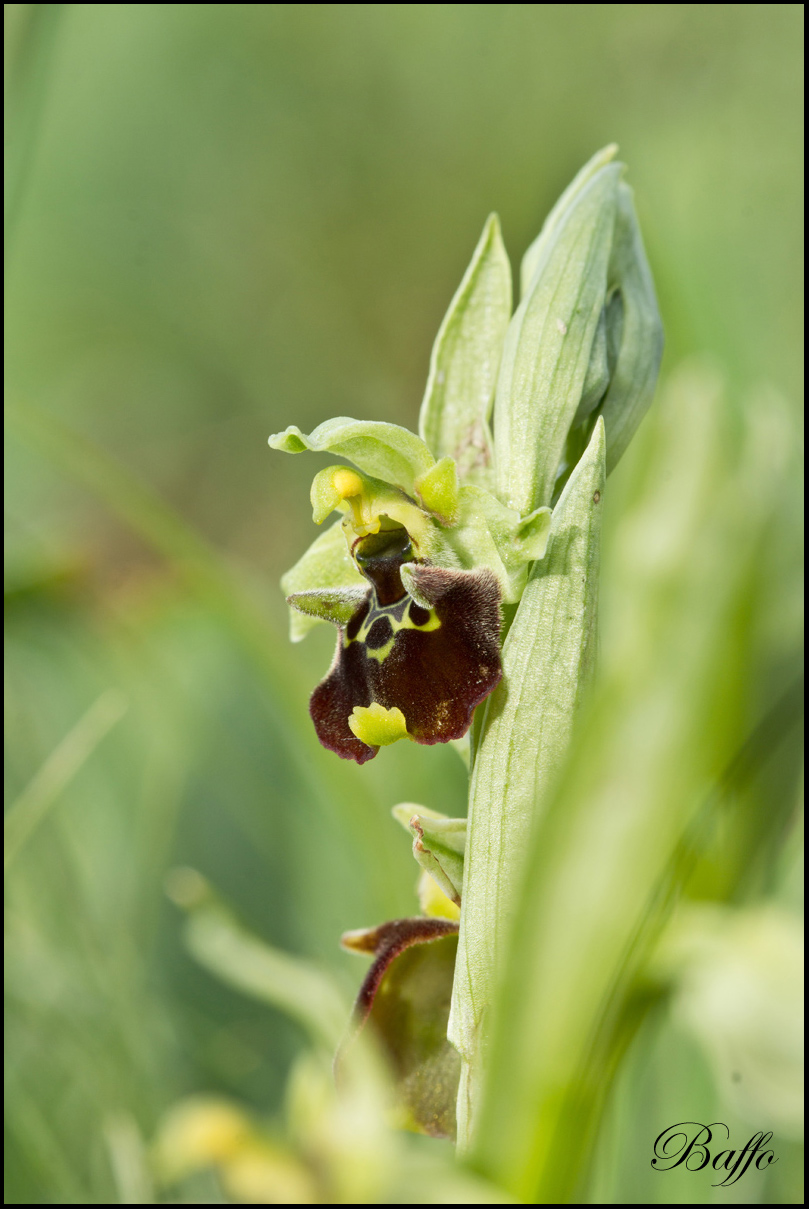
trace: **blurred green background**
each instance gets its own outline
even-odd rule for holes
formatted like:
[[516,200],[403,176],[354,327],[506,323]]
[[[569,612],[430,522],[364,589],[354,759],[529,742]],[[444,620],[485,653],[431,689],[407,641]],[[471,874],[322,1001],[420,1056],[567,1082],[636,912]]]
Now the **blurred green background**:
[[[797,429],[801,378],[802,5],[7,5],[7,391],[16,407],[36,409],[118,461],[99,461],[43,420],[6,443],[7,797],[13,803],[88,710],[127,708],[59,793],[12,863],[8,883],[8,1202],[72,1203],[118,1199],[105,1138],[122,1113],[150,1138],[164,1109],[191,1090],[221,1091],[272,1112],[301,1039],[293,1024],[218,984],[187,957],[162,883],[173,865],[199,868],[250,925],[275,945],[323,962],[351,992],[359,964],[336,948],[339,932],[414,911],[415,866],[389,806],[410,799],[453,814],[465,812],[464,770],[453,751],[400,744],[359,770],[317,747],[305,704],[330,659],[333,636],[322,629],[291,649],[278,578],[312,539],[307,487],[324,459],[288,458],[266,449],[268,433],[342,414],[415,426],[432,340],[489,212],[498,210],[514,267],[558,194],[597,147],[616,140],[628,167],[666,327],[664,374],[689,353],[714,356],[741,417],[746,391],[764,380],[786,399]],[[209,555],[140,493],[151,487],[217,552]],[[621,517],[608,511],[603,570],[609,598],[610,545]],[[694,1087],[708,1076],[692,1053],[675,1063],[680,1080],[692,1062]]]

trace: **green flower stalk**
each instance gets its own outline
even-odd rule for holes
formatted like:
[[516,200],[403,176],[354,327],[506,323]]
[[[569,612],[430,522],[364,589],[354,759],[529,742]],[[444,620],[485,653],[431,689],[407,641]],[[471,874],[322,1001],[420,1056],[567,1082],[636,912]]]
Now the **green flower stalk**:
[[652,398],[662,350],[662,328],[631,197],[612,145],[595,155],[565,191],[522,261],[520,302],[512,317],[510,271],[496,216],[491,216],[436,338],[417,436],[395,425],[338,418],[305,435],[293,426],[269,439],[276,450],[326,452],[354,464],[330,466],[316,475],[311,495],[315,523],[340,514],[281,581],[291,609],[291,639],[298,640],[320,621],[337,626],[337,648],[333,666],[311,697],[310,711],[321,743],[360,764],[400,737],[427,744],[460,738],[471,729],[469,815],[465,829],[413,809],[414,854],[450,901],[462,904],[448,1037],[461,1056],[457,1138],[464,1149],[472,1148],[485,1081],[491,1021],[524,853],[565,754],[593,667],[596,643],[600,519],[606,476],[622,455]]

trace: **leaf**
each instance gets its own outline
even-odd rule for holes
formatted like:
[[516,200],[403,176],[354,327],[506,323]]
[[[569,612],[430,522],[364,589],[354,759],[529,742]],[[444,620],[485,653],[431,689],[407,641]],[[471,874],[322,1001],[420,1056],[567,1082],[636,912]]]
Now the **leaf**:
[[[362,589],[367,592],[367,581],[363,578],[349,554],[341,520],[318,536],[294,566],[282,576],[281,587],[286,597],[312,591],[334,589]],[[315,626],[325,619],[314,615],[306,616],[292,606],[290,610],[290,639],[294,642],[300,641]]]
[[591,352],[606,298],[608,268],[616,211],[616,201],[621,165],[608,163],[600,168],[573,197],[569,207],[554,220],[526,294],[508,328],[496,393],[494,433],[497,494],[507,505],[523,515],[551,501],[558,467],[563,457],[568,434],[581,400],[590,367]]
[[482,739],[475,755],[470,785],[470,811],[465,861],[459,956],[449,1037],[478,1075],[484,1038],[481,1031],[502,965],[504,940],[513,917],[516,892],[532,827],[567,751],[575,719],[591,669],[594,647],[605,446],[603,425],[598,423],[591,442],[553,513],[550,540],[545,560],[535,566],[503,648],[504,678],[488,700],[482,722]]
[[491,475],[492,450],[488,425],[505,334],[511,313],[511,270],[501,235],[498,217],[493,213],[488,219],[469,266],[442,322],[432,350],[428,380],[420,414],[419,433],[437,458],[448,455],[456,461],[462,479],[487,483]]
[[432,468],[436,461],[422,440],[408,430],[400,426],[383,422],[359,421],[344,416],[324,421],[309,435],[304,434],[295,426],[288,427],[284,432],[272,435],[268,441],[272,448],[297,454],[306,450],[332,453],[346,458],[366,473],[400,488],[412,497],[415,491],[415,480]]

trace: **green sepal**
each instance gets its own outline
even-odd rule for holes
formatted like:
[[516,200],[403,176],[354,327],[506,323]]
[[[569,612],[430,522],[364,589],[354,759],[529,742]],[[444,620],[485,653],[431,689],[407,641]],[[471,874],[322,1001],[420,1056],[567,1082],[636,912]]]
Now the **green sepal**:
[[292,594],[287,597],[287,602],[290,607],[303,615],[332,623],[339,626],[346,626],[368,593],[367,584],[366,587],[350,587],[313,590]]
[[428,380],[419,420],[419,433],[436,457],[449,455],[456,461],[462,480],[489,485],[492,477],[492,447],[488,425],[505,334],[511,313],[512,292],[510,266],[501,235],[497,214],[488,218],[470,264],[442,322],[432,350]]
[[497,490],[501,500],[523,515],[550,502],[570,429],[587,386],[592,393],[592,379],[588,382],[592,352],[608,290],[608,269],[616,219],[619,178],[623,165],[608,162],[612,150],[597,155],[553,213],[528,262],[529,287],[508,328],[495,400],[495,452]]
[[430,875],[445,895],[456,905],[460,904],[463,881],[464,854],[466,844],[467,818],[453,818],[411,803],[402,803],[392,808],[392,814],[413,836],[413,854],[420,867]]
[[307,450],[329,453],[344,457],[366,473],[399,487],[412,497],[415,487],[415,480],[431,469],[435,461],[426,444],[417,436],[401,426],[382,422],[360,421],[347,417],[338,417],[324,422],[308,435],[304,434],[294,425],[268,439],[272,448],[292,453],[299,453]]
[[[341,522],[337,522],[318,536],[294,566],[281,577],[281,589],[287,597],[310,592],[346,588],[361,588],[367,591],[367,582],[358,570],[349,554]],[[312,614],[304,614],[291,606],[290,611],[290,640],[296,642],[302,640],[310,630],[324,619]]]

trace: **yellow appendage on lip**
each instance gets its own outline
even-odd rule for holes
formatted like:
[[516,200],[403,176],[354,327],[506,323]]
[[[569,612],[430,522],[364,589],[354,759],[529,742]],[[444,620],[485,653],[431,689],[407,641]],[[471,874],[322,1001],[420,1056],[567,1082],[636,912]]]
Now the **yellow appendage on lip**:
[[369,708],[356,706],[348,719],[348,725],[355,737],[369,746],[376,747],[389,745],[403,738],[410,738],[403,713],[398,707],[388,709],[374,701]]

